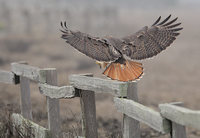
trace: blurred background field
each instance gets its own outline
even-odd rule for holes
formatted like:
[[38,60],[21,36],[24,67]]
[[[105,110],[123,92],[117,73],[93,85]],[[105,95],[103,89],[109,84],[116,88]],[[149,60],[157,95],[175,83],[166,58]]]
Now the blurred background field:
[[[117,37],[121,37],[128,35],[137,31],[144,26],[150,26],[160,15],[164,18],[171,14],[174,18],[179,16],[179,21],[182,22],[183,29],[177,40],[166,50],[152,59],[143,61],[145,70],[145,74],[142,79],[138,82],[139,102],[157,110],[158,104],[167,102],[182,101],[186,107],[200,111],[199,100],[200,102],[200,78],[200,65],[199,61],[200,57],[200,30],[199,28],[200,20],[199,16],[200,12],[200,1],[196,0],[150,0],[112,0],[108,1],[104,0],[8,0],[0,0],[0,69],[10,70],[10,63],[20,61],[26,61],[30,64],[42,68],[49,67],[53,67],[57,68],[58,74],[58,82],[59,86],[68,85],[68,75],[78,73],[92,73],[96,76],[101,77],[102,70],[95,63],[95,61],[78,52],[67,44],[60,38],[61,34],[59,30],[61,21],[66,21],[69,28],[88,33],[95,36],[111,35]],[[117,112],[113,104],[113,100],[111,95],[103,94],[97,94],[96,100],[97,108],[97,118],[100,137],[115,137],[120,136],[121,132],[120,124],[121,122],[121,114]],[[63,127],[64,132],[80,133],[80,107],[79,98],[69,99],[60,101]],[[37,84],[32,83],[31,88],[31,96],[32,100],[34,121],[44,126],[47,125],[46,121],[47,117],[46,112],[46,99],[39,93]],[[14,109],[18,109],[20,100],[19,93],[19,85],[15,86],[0,84],[0,110],[3,110],[8,104],[12,105]],[[162,138],[167,137],[155,133],[143,124],[143,137],[157,137]],[[189,138],[196,138],[200,137],[200,132],[189,128]],[[2,119],[4,114],[1,114]]]

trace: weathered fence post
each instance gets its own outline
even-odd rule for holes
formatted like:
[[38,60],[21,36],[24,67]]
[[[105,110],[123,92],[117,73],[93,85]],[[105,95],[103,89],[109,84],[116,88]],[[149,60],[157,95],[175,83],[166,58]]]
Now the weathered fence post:
[[171,134],[170,132],[171,138],[186,138],[186,130],[183,122],[185,122],[182,120],[185,120],[184,117],[190,117],[185,114],[186,112],[187,114],[187,110],[182,112],[178,112],[180,111],[175,109],[179,108],[178,109],[182,108],[178,106],[182,106],[184,104],[180,102],[173,102],[175,103],[164,104],[160,104],[159,107],[161,110],[161,112],[162,116],[163,116],[171,121]]
[[[140,125],[139,121],[135,120],[136,119],[131,118],[124,114],[123,117],[123,138],[140,138]],[[137,88],[137,83],[135,82],[128,82],[127,97],[127,99],[129,99],[133,100],[137,102],[138,101]]]
[[[30,91],[30,80],[27,78],[22,76],[18,76],[20,77],[20,85],[21,93],[20,95],[21,101],[20,105],[21,103],[21,112],[23,117],[27,119],[32,120],[32,108],[31,104]],[[27,63],[23,61],[24,62],[18,62],[22,64],[27,64]]]
[[178,124],[174,122],[172,122],[172,130],[170,134],[171,134],[171,138],[186,138],[186,133],[185,126]]
[[27,119],[32,120],[32,108],[31,104],[30,91],[30,80],[28,78],[20,76],[20,83],[21,95],[20,93],[21,101],[21,110],[22,116],[26,118]]
[[[92,91],[83,90],[79,90],[80,92],[80,102],[81,106],[82,116],[83,126],[82,124],[84,136],[87,138],[97,138],[98,136],[97,130],[96,115],[96,110],[95,97],[95,93]],[[91,77],[94,75],[88,75],[86,76],[91,76]]]
[[[171,121],[172,125],[172,129],[170,134],[171,136],[171,138],[186,138],[186,130],[185,126],[179,124],[175,122]],[[178,106],[183,106],[183,103],[179,102],[175,102],[177,103],[170,103],[170,104]]]
[[[59,103],[59,99],[51,98],[47,96],[46,99],[47,97],[47,105],[48,121],[48,127],[52,134],[53,138],[60,138],[62,137],[61,133],[60,124],[60,114]],[[57,72],[55,68],[46,68],[48,69],[44,69],[40,71],[40,75],[46,80],[43,80],[43,81],[50,85],[56,86],[57,84]]]

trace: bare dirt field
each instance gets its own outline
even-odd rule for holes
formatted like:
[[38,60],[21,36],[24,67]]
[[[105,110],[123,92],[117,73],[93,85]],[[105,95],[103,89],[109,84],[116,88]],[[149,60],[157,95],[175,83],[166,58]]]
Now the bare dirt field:
[[[103,34],[119,37],[131,34],[146,25],[151,25],[156,18],[161,15],[165,17],[171,14],[175,17],[178,16],[179,20],[184,28],[181,32],[181,34],[171,47],[152,59],[142,61],[145,69],[145,74],[142,79],[138,82],[139,102],[145,105],[153,108],[157,110],[158,104],[179,101],[183,102],[185,107],[197,110],[200,110],[199,100],[200,102],[200,78],[200,65],[199,61],[200,57],[200,32],[199,28],[200,20],[198,17],[200,12],[199,8],[192,8],[182,7],[180,8],[171,8],[159,11],[159,13],[154,10],[147,12],[139,9],[137,10],[126,9],[119,12],[118,23],[110,29],[103,28],[98,31],[92,29],[88,32],[94,35],[103,36]],[[101,73],[104,72],[95,63],[95,61],[78,52],[64,42],[60,37],[61,33],[58,31],[51,35],[51,36],[39,38],[34,38],[30,36],[20,35],[8,35],[0,37],[0,69],[5,70],[10,70],[10,63],[20,61],[26,61],[30,64],[41,68],[52,67],[57,68],[58,76],[58,82],[59,86],[68,85],[68,78],[69,74],[87,73],[89,72],[95,74],[93,76],[102,77]],[[117,112],[113,104],[113,98],[110,94],[96,94],[97,118],[100,136],[101,138],[108,137],[113,138],[121,136],[121,126],[122,114]],[[60,101],[63,131],[75,133],[80,133],[80,107],[79,98],[72,99],[66,99]],[[46,127],[47,127],[46,102],[46,98],[39,93],[38,86],[33,82],[31,85],[31,93],[34,121]],[[0,109],[3,110],[8,104],[12,105],[15,110],[19,111],[20,98],[19,95],[20,90],[18,85],[14,86],[4,84],[0,84]],[[164,138],[168,136],[158,134],[146,126],[142,124],[142,138],[148,138],[153,137]],[[190,138],[196,138],[200,137],[200,131],[191,128],[187,128],[188,136]],[[71,25],[74,29],[76,26]],[[60,21],[56,21],[58,25]],[[76,28],[80,30],[82,28]]]

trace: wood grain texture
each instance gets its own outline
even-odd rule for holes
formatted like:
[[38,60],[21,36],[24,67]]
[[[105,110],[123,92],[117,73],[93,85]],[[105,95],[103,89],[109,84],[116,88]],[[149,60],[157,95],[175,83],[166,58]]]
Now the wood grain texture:
[[[61,133],[60,122],[60,112],[59,103],[59,99],[51,98],[47,96],[46,99],[47,97],[47,104],[48,120],[48,127],[52,134],[53,138],[60,138],[62,137]],[[46,78],[45,76],[46,82],[47,84],[55,86],[57,85],[57,73],[55,68],[48,68],[43,70],[46,70]]]
[[[85,138],[98,138],[97,128],[96,115],[96,108],[95,97],[95,93],[93,91],[83,90],[79,90],[80,102],[81,106],[82,118],[82,127]],[[85,74],[85,76],[91,77],[94,75],[90,74]]]
[[54,86],[46,84],[44,84],[40,83],[39,86],[40,93],[51,98],[57,98],[55,99],[66,98],[73,98],[75,95],[75,90],[73,86],[61,86],[63,87]]
[[200,111],[196,111],[174,105],[168,104],[160,104],[159,107],[161,111],[162,116],[163,116],[172,121],[176,123],[184,126],[188,126],[193,127],[200,130]]
[[83,132],[86,138],[97,138],[98,136],[97,130],[96,115],[96,110],[95,97],[95,93],[91,91],[81,90],[80,93],[80,99],[82,115],[83,126],[82,126],[83,128]]
[[30,83],[29,79],[25,78],[27,77],[20,76],[20,86],[21,92],[20,96],[21,102],[21,112],[24,118],[25,117],[27,119],[32,120],[32,107],[31,103],[30,90]]
[[[186,138],[186,130],[185,126],[178,124],[172,121],[171,120],[172,129],[170,134],[171,136],[171,138]],[[183,106],[183,103],[181,102],[172,102],[174,103],[170,103],[168,104],[179,106]]]
[[85,76],[81,75],[71,75],[70,74],[69,79],[70,84],[76,88],[84,90],[87,90],[97,92],[101,92],[110,93],[116,96],[121,97],[125,97],[127,93],[128,85],[128,83],[127,82],[123,82],[112,80],[98,78]]
[[[140,122],[137,120],[128,116],[127,114],[123,114],[123,138],[138,138],[142,137],[139,135],[141,135],[140,130]],[[128,82],[127,97],[127,99],[138,101],[137,88],[137,83],[133,82]]]
[[22,133],[23,137],[32,138],[54,138],[51,135],[50,131],[47,129],[29,120],[24,118],[20,114],[16,114],[14,112],[11,116],[11,120],[14,126],[17,130],[14,131],[20,131]]
[[34,81],[38,82],[39,80],[39,70],[40,70],[39,68],[28,65],[17,63],[13,63],[11,64],[12,72],[14,72],[16,75],[21,76],[22,76]]
[[18,84],[19,82],[19,77],[15,76],[15,74],[11,72],[7,71],[0,70],[0,82],[10,84]]
[[172,122],[172,129],[171,134],[171,138],[187,138],[186,135],[186,131],[185,126],[178,124],[174,122]]
[[161,116],[159,112],[154,111],[154,110],[136,102],[131,100],[119,98],[115,98],[114,101],[115,101],[115,105],[120,112],[124,113],[130,117],[131,117],[137,120],[146,124],[152,128],[158,131],[163,133],[167,133],[170,132],[171,128],[170,126],[170,122]]

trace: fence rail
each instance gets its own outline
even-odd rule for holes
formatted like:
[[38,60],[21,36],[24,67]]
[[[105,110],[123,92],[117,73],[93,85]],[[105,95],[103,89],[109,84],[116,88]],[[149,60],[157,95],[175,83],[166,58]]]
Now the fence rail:
[[62,98],[71,98],[75,97],[75,90],[73,86],[63,86],[61,87],[49,85],[48,84],[44,84],[40,83],[39,86],[40,93],[51,98],[61,99]]
[[11,119],[13,123],[15,128],[20,129],[17,131],[19,131],[28,137],[44,138],[51,138],[52,136],[49,130],[29,120],[24,118],[23,116],[19,114],[13,113],[11,117]]
[[[60,118],[60,114],[59,99],[79,97],[80,99],[82,115],[82,125],[84,137],[89,138],[98,138],[96,116],[95,93],[104,92],[114,95],[114,104],[119,112],[123,112],[123,138],[140,138],[140,122],[144,123],[157,131],[165,134],[170,133],[171,138],[186,138],[186,134],[185,127],[188,126],[193,127],[200,130],[200,111],[196,111],[181,107],[176,104],[159,104],[160,112],[138,103],[137,88],[137,82],[122,82],[94,77],[90,74],[74,75],[70,75],[69,78],[70,86],[57,86],[57,73],[55,68],[48,68],[42,69],[28,65],[24,62],[19,63],[11,63],[11,71],[4,71],[0,70],[0,82],[11,84],[20,84],[21,92],[21,114],[12,114],[11,119],[14,125],[19,126],[23,133],[31,137],[44,138],[62,138],[62,134],[60,126],[61,121]],[[30,80],[37,82],[40,93],[47,97],[48,128],[44,128],[32,122],[32,109],[30,95],[31,95],[30,84]],[[25,126],[29,126],[30,130],[25,130]],[[31,131],[31,135],[27,133]]]
[[160,104],[159,107],[161,110],[161,114],[166,118],[176,123],[181,125],[193,127],[200,130],[200,111],[196,111],[174,105],[168,104]]
[[15,77],[15,74],[12,73],[12,72],[0,70],[0,82],[3,83],[11,84],[15,84],[19,83],[19,79],[16,75]]
[[27,78],[34,81],[39,82],[39,75],[40,77],[39,72],[40,69],[39,68],[24,64],[17,63],[13,63],[12,62],[11,67],[12,72],[18,76],[26,77]]
[[118,110],[119,111],[135,119],[148,125],[152,128],[158,131],[158,132],[167,133],[170,131],[170,121],[161,116],[161,114],[159,112],[155,111],[154,110],[143,105],[138,103],[131,100],[118,98],[114,98],[115,106],[116,106]]
[[87,90],[97,92],[111,93],[112,94],[115,96],[124,97],[127,95],[128,83],[124,82],[122,82],[111,80],[103,79],[94,77],[90,77],[86,75],[82,74],[83,75],[70,75],[69,77],[69,81],[72,86],[78,89]]

